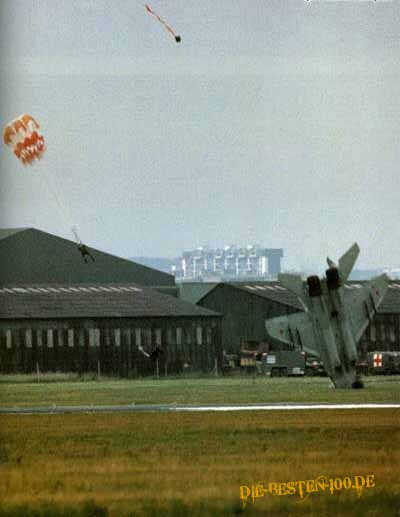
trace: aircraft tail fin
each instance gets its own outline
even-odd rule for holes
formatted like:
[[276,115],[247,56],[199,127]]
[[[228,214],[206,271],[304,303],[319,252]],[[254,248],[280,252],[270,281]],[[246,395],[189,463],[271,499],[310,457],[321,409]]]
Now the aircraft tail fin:
[[344,255],[339,259],[338,264],[339,272],[341,280],[344,282],[347,280],[350,274],[359,255],[360,249],[357,243],[354,243]]
[[327,262],[329,267],[336,267],[336,265],[328,256],[327,258]]

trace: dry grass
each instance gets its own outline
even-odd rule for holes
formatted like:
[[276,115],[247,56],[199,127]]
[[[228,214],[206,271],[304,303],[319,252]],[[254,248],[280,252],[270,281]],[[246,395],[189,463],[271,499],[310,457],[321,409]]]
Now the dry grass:
[[200,414],[134,414],[10,416],[0,418],[0,499],[3,503],[0,515],[120,516],[125,515],[233,515],[242,513],[238,486],[255,484],[259,481],[280,482],[310,479],[323,475],[329,477],[374,474],[377,487],[364,491],[359,500],[355,491],[344,491],[334,495],[325,492],[312,494],[304,503],[298,504],[298,496],[267,496],[248,505],[242,514],[257,515],[379,515],[395,515],[400,504],[398,483],[400,458],[399,443],[399,412],[387,410],[344,411]]

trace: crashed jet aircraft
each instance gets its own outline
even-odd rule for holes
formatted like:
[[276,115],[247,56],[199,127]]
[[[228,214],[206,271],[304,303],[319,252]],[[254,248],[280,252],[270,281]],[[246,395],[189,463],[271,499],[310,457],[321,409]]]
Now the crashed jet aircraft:
[[323,362],[326,373],[330,377],[336,388],[355,388],[361,386],[356,374],[357,344],[368,326],[384,296],[388,285],[388,278],[384,274],[373,279],[359,288],[344,291],[344,284],[349,276],[360,251],[356,242],[339,260],[338,265],[327,259],[329,268],[324,279],[314,276],[308,277],[305,284],[300,275],[284,274],[279,275],[279,281],[281,285],[296,294],[303,304],[305,312],[266,320],[266,329],[270,341],[286,348],[300,347],[306,352],[316,356]]

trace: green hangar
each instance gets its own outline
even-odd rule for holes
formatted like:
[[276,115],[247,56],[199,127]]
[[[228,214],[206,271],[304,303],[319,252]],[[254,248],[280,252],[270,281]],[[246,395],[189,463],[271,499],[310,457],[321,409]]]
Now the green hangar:
[[[246,344],[251,343],[256,346],[266,344],[265,320],[304,310],[297,296],[275,282],[263,282],[202,283],[181,283],[180,288],[180,295],[182,299],[217,312],[223,314],[222,327],[222,347],[226,353],[238,353]],[[400,282],[393,280],[390,284],[384,299],[375,316],[366,330],[359,344],[360,359],[364,359],[368,351],[400,351]],[[362,287],[362,282],[349,282],[345,286],[345,293]]]
[[254,345],[265,343],[266,338],[265,325],[265,320],[271,318],[289,314],[303,310],[302,306],[297,297],[281,286],[276,282],[234,282],[230,283],[181,283],[180,288],[180,297],[185,300],[211,310],[223,314],[222,328],[223,346],[224,351],[228,353],[238,353],[243,346],[250,342]]
[[90,261],[86,264],[82,258],[75,242],[32,228],[20,228],[18,229],[0,229],[0,285],[43,284],[70,284],[89,283],[93,284],[112,283],[133,283],[158,289],[167,294],[177,295],[174,276],[101,251],[90,248],[90,252],[93,256],[94,262]]
[[0,288],[0,373],[47,371],[76,372],[100,372],[104,374],[134,377],[145,375],[160,375],[179,374],[183,372],[211,372],[221,365],[222,357],[221,334],[221,316],[215,312],[183,301],[179,299],[136,284],[53,284],[43,285],[4,286]]

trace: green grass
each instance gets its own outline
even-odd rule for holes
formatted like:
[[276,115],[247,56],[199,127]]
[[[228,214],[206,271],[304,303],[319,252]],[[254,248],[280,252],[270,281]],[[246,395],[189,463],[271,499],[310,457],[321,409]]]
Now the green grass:
[[4,377],[0,378],[0,407],[18,407],[64,405],[76,405],[141,404],[175,403],[180,404],[209,404],[220,403],[231,404],[281,402],[348,402],[400,402],[400,377],[365,377],[365,390],[335,390],[328,378],[284,378],[272,379],[263,377],[183,379],[169,379],[117,380],[113,379],[96,381],[71,381],[65,376],[62,382],[56,377],[49,377],[46,382],[32,382],[30,377]]
[[[201,414],[164,414],[42,415],[0,416],[0,517],[46,517],[57,515],[65,517],[177,516],[279,515],[336,516],[396,516],[400,507],[399,468],[400,463],[399,436],[400,411],[389,410],[337,411]],[[368,474],[375,475],[375,488],[364,489],[359,499],[355,490],[313,493],[300,505],[298,496],[267,496],[248,503],[246,509],[242,511],[238,486],[269,482],[282,482],[314,479],[322,475],[333,478]]]

